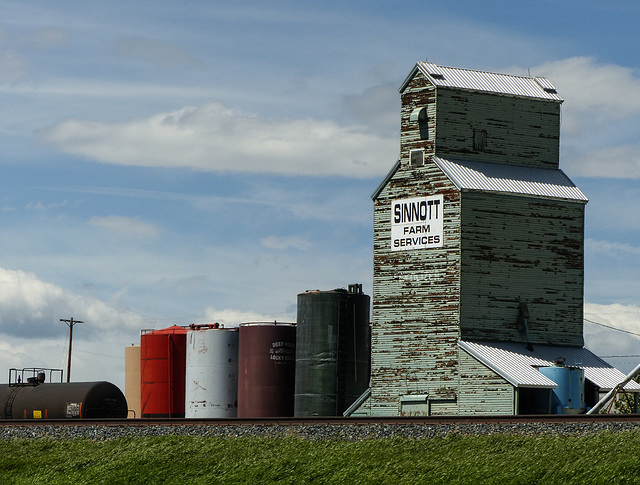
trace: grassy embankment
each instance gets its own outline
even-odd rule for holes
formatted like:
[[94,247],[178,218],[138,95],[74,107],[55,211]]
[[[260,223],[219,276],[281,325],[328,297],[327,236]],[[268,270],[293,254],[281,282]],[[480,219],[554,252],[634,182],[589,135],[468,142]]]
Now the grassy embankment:
[[0,483],[4,485],[15,483],[52,484],[115,483],[244,483],[251,484],[274,483],[387,483],[391,484],[444,483],[448,484],[463,483],[483,484],[586,483],[640,483],[640,432],[605,433],[588,437],[569,436],[563,437],[542,436],[528,437],[510,435],[464,436],[418,440],[399,439],[352,441],[308,441],[295,438],[212,438],[190,437],[126,438],[109,441],[74,440],[56,441],[47,439],[29,440],[0,440]]

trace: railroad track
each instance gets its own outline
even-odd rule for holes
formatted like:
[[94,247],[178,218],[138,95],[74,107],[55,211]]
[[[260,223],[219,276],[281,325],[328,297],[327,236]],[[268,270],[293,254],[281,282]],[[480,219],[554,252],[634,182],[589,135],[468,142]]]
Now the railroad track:
[[316,417],[294,418],[237,418],[203,419],[170,418],[136,419],[43,419],[21,420],[0,420],[0,427],[23,426],[89,426],[134,427],[163,426],[287,426],[291,427],[302,426],[337,426],[414,425],[418,426],[439,425],[451,425],[522,424],[539,423],[556,424],[579,423],[640,423],[640,414],[600,414],[594,415],[579,414],[575,415],[527,415],[505,416],[455,416],[407,417]]

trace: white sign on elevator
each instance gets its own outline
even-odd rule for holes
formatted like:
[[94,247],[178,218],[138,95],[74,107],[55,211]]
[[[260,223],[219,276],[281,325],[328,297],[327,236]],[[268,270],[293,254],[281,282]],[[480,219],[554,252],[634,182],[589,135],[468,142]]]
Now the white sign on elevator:
[[395,251],[421,249],[439,247],[443,247],[443,195],[434,195],[436,196],[419,197],[392,201],[391,210],[391,250]]

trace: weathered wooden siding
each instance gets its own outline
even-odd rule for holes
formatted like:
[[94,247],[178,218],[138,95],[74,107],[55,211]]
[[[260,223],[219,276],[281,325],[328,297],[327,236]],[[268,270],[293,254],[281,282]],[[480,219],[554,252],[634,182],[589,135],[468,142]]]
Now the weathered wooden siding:
[[[531,313],[530,336],[534,343],[552,343],[558,345],[582,345],[582,308],[584,204],[492,193],[460,192],[431,159],[432,155],[555,169],[558,165],[560,103],[434,87],[419,71],[403,89],[401,111],[400,167],[374,199],[374,251],[371,397],[366,405],[372,415],[397,415],[403,412],[441,414],[514,413],[514,387],[458,347],[458,338],[526,340],[518,326],[518,302],[526,302]],[[391,201],[443,194],[444,210],[444,247],[391,252]],[[410,167],[410,150],[424,149],[425,166]],[[409,121],[415,108],[426,108],[425,121]],[[474,148],[474,129],[482,141],[487,140],[482,150]],[[403,400],[405,396],[428,395],[428,401]]]
[[[401,412],[400,397],[407,394],[428,394],[441,402],[455,400],[457,384],[457,341],[459,334],[460,242],[459,193],[433,162],[429,161],[424,167],[412,169],[403,165],[374,202],[374,264],[372,334],[372,413],[376,415],[397,415]],[[444,245],[440,248],[391,252],[391,200],[436,194],[444,194]],[[456,413],[449,407],[446,412]]]
[[[435,153],[442,158],[458,158],[520,165],[543,168],[558,168],[559,158],[560,103],[556,102],[439,88],[437,94]],[[474,130],[486,130],[486,149],[482,151],[474,150]]]
[[[426,80],[423,75],[419,73],[401,95],[401,123],[400,152],[403,163],[408,163],[409,155],[410,150],[419,149],[425,149],[425,158],[434,153],[434,142],[436,134],[436,122],[435,87]],[[427,111],[427,119],[420,123],[410,121],[410,115],[413,109],[425,107]]]
[[527,302],[530,314],[529,331],[532,343],[577,346],[583,346],[582,320],[584,271],[583,266],[584,203],[485,193],[462,193],[462,266],[461,289],[461,332],[463,339],[484,339],[525,341],[524,331],[518,328],[519,301]]
[[465,415],[506,415],[515,414],[514,406],[515,400],[515,388],[504,379],[463,350],[459,348],[459,413]]

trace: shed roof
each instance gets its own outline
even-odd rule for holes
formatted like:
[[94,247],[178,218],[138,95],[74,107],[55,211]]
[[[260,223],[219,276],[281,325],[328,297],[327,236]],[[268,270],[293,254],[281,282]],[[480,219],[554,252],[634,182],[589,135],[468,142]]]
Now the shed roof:
[[433,161],[460,190],[486,191],[578,201],[586,203],[588,199],[572,181],[559,169],[549,169],[467,160],[449,160],[434,156]]
[[[545,367],[552,366],[555,359],[561,357],[565,358],[565,365],[584,369],[586,379],[590,381],[603,391],[612,389],[625,379],[625,374],[613,367],[584,347],[563,347],[540,345],[535,345],[532,351],[528,350],[524,344],[508,342],[485,342],[460,340],[458,343],[460,347],[516,387],[537,388],[553,388],[558,387],[556,383],[538,371],[536,367]],[[633,380],[624,386],[625,391],[640,392],[640,384]]]
[[559,102],[563,101],[550,81],[542,77],[527,77],[440,66],[427,62],[418,62],[398,91],[403,92],[406,87],[417,72],[421,72],[431,83],[437,87],[452,88],[521,97],[534,98]]

